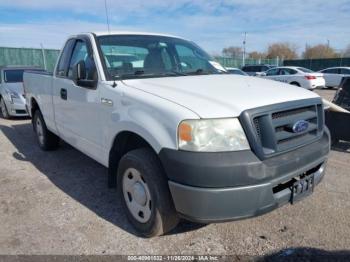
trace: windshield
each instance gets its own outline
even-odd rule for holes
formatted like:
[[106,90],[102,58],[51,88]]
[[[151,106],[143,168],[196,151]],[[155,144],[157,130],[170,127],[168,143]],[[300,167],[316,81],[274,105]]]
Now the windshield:
[[23,82],[23,74],[24,70],[5,70],[4,73],[4,81],[7,83]]
[[214,61],[208,54],[196,45],[188,41],[172,37],[140,35],[110,35],[106,36],[101,36],[96,39],[101,50],[104,60],[106,75],[109,80],[117,78],[128,79],[128,78],[174,76],[182,76],[198,74],[213,74],[226,73],[225,69],[218,63]]
[[306,68],[300,67],[298,68],[297,69],[305,73],[312,73],[315,72],[311,70]]

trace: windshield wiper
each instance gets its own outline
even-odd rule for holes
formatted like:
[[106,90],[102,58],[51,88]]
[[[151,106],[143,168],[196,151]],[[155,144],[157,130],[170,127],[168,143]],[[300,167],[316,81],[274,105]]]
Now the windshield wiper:
[[204,71],[204,70],[200,68],[195,71],[189,72],[186,73],[189,75],[199,75],[210,74],[212,73],[208,71]]
[[132,73],[127,73],[118,75],[114,75],[113,77],[114,79],[118,79],[122,80],[126,78],[133,77],[141,76],[145,76],[145,74],[144,70],[138,70]]
[[145,71],[143,70],[138,70],[132,73],[129,73],[118,75],[113,76],[114,79],[118,79],[122,80],[128,78],[147,77],[168,76],[186,76],[187,74],[181,72],[175,71],[168,71],[156,73],[145,73]]
[[186,76],[189,74],[181,72],[173,70],[172,71],[168,71],[161,74],[165,75],[169,75],[182,76]]

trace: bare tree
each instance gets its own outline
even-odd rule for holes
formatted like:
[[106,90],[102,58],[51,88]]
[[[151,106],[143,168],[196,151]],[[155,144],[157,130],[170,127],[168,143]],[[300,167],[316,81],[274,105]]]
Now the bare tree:
[[222,50],[222,54],[225,56],[229,57],[238,58],[242,57],[243,51],[241,47],[238,47],[232,46],[230,47],[225,48]]
[[254,52],[251,52],[248,54],[249,58],[254,59],[262,59],[266,58],[266,53],[262,52],[252,51]]
[[350,44],[348,44],[348,45],[345,49],[343,53],[343,57],[350,57]]
[[278,57],[284,59],[294,59],[298,58],[298,56],[296,50],[297,49],[296,46],[290,43],[286,42],[281,42],[283,43],[274,43],[269,45],[267,51],[267,55],[266,57],[271,59],[274,58]]
[[306,59],[328,58],[335,58],[339,57],[339,56],[333,48],[326,44],[317,44],[319,45],[312,46],[306,45],[305,50],[303,53],[303,58]]

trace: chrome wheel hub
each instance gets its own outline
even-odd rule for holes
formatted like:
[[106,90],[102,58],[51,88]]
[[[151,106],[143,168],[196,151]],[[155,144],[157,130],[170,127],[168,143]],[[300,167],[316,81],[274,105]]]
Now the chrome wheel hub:
[[133,217],[138,221],[142,223],[146,223],[150,219],[151,215],[152,205],[151,195],[148,186],[146,182],[139,171],[134,168],[130,168],[125,171],[123,175],[122,186],[124,199],[129,210]]

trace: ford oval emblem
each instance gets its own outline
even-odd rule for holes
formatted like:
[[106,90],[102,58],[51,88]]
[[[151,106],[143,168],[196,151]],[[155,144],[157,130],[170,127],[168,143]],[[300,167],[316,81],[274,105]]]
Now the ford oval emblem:
[[292,128],[293,132],[295,133],[299,133],[303,132],[307,130],[309,126],[309,123],[307,121],[303,120],[298,120],[300,121],[295,122]]

